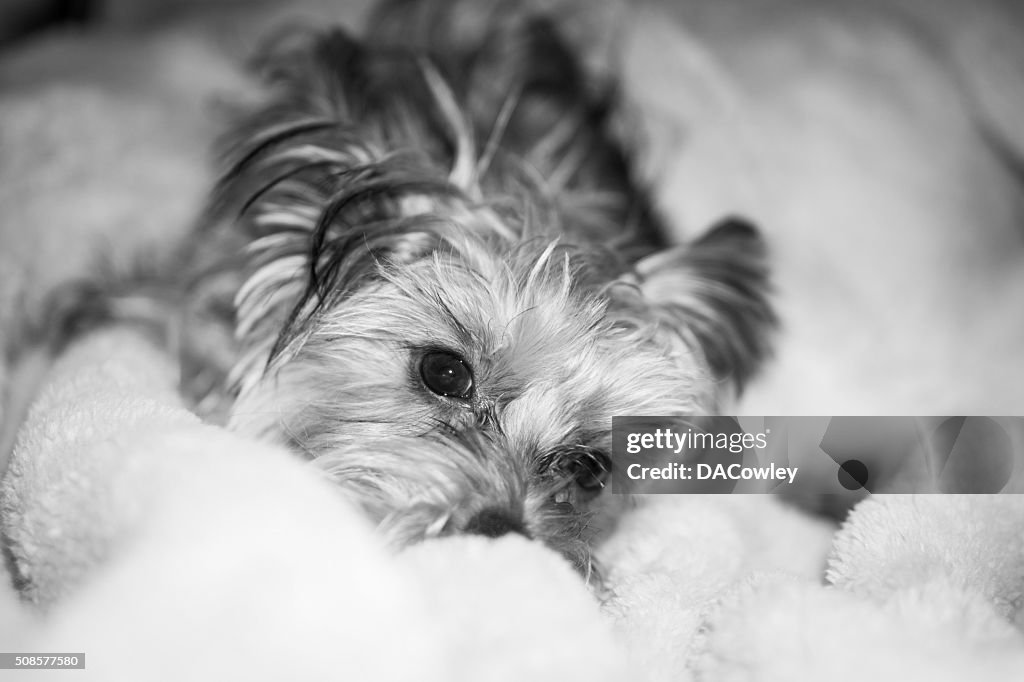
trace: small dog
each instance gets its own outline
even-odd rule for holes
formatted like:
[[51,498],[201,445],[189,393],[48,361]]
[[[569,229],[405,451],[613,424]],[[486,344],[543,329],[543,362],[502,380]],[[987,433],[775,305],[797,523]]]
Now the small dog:
[[659,221],[607,130],[608,96],[588,81],[551,19],[511,2],[393,1],[380,7],[363,42],[339,30],[284,33],[270,43],[254,64],[268,90],[261,104],[238,113],[223,146],[227,166],[202,225],[165,272],[104,299],[111,315],[122,318],[141,297],[161,301],[153,310],[173,308],[183,367],[183,390],[205,415],[224,414],[229,428],[285,445],[311,460],[360,502],[386,535],[400,544],[456,533],[522,533],[563,553],[587,576],[593,571],[590,543],[613,523],[617,505],[603,489],[610,469],[612,415],[684,415],[714,409],[753,374],[766,354],[772,325],[763,245],[755,229],[739,219],[725,220],[692,244],[669,248]]

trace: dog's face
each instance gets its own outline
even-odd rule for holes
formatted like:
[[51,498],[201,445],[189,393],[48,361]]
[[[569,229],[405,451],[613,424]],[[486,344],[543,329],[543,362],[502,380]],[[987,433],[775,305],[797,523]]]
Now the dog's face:
[[[243,252],[243,283],[234,299],[241,356],[229,381],[238,393],[229,418],[232,428],[290,446],[330,474],[398,544],[462,531],[495,535],[516,531],[546,543],[589,571],[589,537],[605,528],[617,500],[603,488],[611,467],[611,418],[616,415],[685,415],[712,408],[750,375],[766,352],[766,333],[773,320],[767,301],[763,247],[754,229],[739,221],[726,221],[692,244],[663,249],[641,193],[633,186],[565,52],[548,29],[530,21],[510,39],[518,49],[499,49],[489,58],[442,54],[440,59],[459,65],[443,75],[416,55],[396,59],[394,50],[376,51],[335,33],[269,59],[270,79],[277,88],[269,103],[242,122],[234,136],[221,194],[238,208],[223,221]],[[511,83],[495,89],[494,73]],[[564,78],[551,83],[552,63]],[[491,139],[480,154],[474,142]]]
[[[352,291],[337,305],[309,307],[268,368],[253,367],[233,410],[232,425],[239,430],[284,443],[311,458],[355,497],[393,539],[402,543],[458,532],[500,533],[515,531],[548,543],[586,568],[589,537],[603,529],[617,501],[603,488],[611,466],[611,418],[615,415],[683,415],[713,408],[724,388],[700,344],[700,325],[717,325],[716,347],[734,346],[745,329],[729,327],[729,314],[754,323],[764,312],[712,277],[715,269],[731,267],[733,276],[755,280],[759,275],[750,259],[757,239],[744,225],[730,224],[697,245],[650,257],[629,273],[611,277],[599,267],[609,259],[597,248],[537,240],[509,243],[477,226],[427,216],[403,221],[410,231],[393,233],[392,253],[402,253],[425,238],[418,223],[433,224],[434,246],[401,262],[368,260]],[[304,281],[273,260],[266,266],[282,279],[265,279],[246,293],[253,301],[264,300]]]

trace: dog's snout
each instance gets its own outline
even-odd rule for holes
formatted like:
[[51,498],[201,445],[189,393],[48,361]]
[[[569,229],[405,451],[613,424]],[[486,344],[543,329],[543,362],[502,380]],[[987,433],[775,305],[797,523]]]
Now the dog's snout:
[[530,535],[520,517],[506,510],[494,508],[486,508],[474,515],[465,526],[464,532],[468,534],[477,534],[492,538],[496,538],[511,533],[517,533],[529,539]]

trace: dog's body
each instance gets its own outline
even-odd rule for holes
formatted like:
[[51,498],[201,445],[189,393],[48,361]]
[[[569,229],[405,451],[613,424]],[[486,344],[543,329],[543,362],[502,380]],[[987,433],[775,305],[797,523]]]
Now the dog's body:
[[263,103],[241,114],[225,141],[226,169],[204,224],[160,273],[110,287],[77,290],[58,336],[74,336],[85,301],[101,302],[83,317],[158,319],[182,354],[183,390],[206,415],[224,414],[231,428],[291,447],[327,471],[400,544],[459,531],[497,535],[512,531],[544,541],[589,573],[589,541],[605,524],[597,515],[613,506],[602,488],[609,469],[612,415],[679,415],[714,409],[755,371],[766,351],[773,316],[767,301],[763,248],[754,230],[741,221],[726,221],[692,245],[666,250],[657,220],[604,128],[604,108],[550,21],[505,3],[393,2],[382,7],[364,43],[339,32],[282,34],[256,64],[269,89]]

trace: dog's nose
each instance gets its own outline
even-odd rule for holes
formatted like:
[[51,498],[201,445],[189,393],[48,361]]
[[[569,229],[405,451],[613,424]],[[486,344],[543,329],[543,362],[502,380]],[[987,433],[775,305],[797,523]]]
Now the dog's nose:
[[530,539],[530,535],[520,517],[502,509],[494,508],[485,508],[473,516],[465,526],[464,532],[468,534],[477,534],[492,538],[496,538],[509,533],[517,533]]

